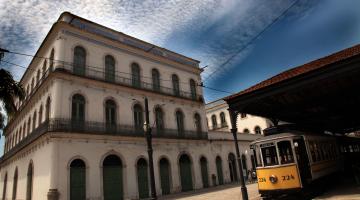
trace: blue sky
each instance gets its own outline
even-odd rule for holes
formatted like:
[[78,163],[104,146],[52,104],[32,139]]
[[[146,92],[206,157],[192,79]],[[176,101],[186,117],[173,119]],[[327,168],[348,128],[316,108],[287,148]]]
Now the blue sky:
[[[243,51],[236,55],[231,62],[219,69],[220,65],[242,48],[295,1],[291,0],[191,0],[187,1],[163,0],[141,1],[85,0],[34,1],[0,0],[0,47],[15,51],[34,54],[52,25],[63,11],[69,11],[75,14],[133,36],[169,49],[201,61],[201,67],[208,65],[202,76],[205,85],[234,93],[240,91],[280,72],[354,45],[360,43],[360,0],[301,0],[281,18]],[[204,88],[205,98],[207,102],[229,95]],[[30,59],[22,56],[6,55],[5,59],[24,66],[29,65]],[[1,66],[13,71],[15,79],[20,79],[25,70],[2,63]],[[215,69],[217,71],[211,78],[207,78]]]

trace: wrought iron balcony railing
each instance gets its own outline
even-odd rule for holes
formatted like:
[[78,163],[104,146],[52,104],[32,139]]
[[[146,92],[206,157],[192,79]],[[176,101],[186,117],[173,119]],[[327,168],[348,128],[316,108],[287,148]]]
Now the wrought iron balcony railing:
[[[165,87],[158,84],[155,84],[143,81],[144,77],[132,78],[128,78],[133,76],[127,73],[117,71],[111,72],[105,72],[105,70],[101,68],[95,67],[87,67],[80,69],[76,68],[72,63],[64,62],[60,62],[56,67],[56,71],[62,71],[73,74],[79,76],[107,82],[129,87],[145,90],[162,94],[178,97],[191,100],[203,102],[203,98],[200,94],[184,91],[178,90],[173,88]],[[190,90],[190,82],[188,86]],[[125,75],[130,76],[126,77]]]
[[[0,162],[8,158],[13,155],[24,147],[38,138],[48,132],[74,133],[81,134],[104,135],[118,136],[137,137],[144,137],[145,133],[142,127],[138,128],[134,126],[129,125],[109,124],[103,122],[83,121],[74,121],[70,119],[59,118],[55,118],[44,122],[35,129],[18,143],[9,150],[10,151],[5,152],[2,158],[0,158]],[[184,130],[180,131],[176,129],[163,129],[159,130],[153,127],[152,132],[152,136],[155,138],[182,139],[200,140],[204,140],[208,139],[208,132]]]
[[[61,61],[56,61],[55,71],[60,71],[80,76],[111,83],[134,88],[139,89],[145,90],[153,92],[182,98],[202,102],[204,102],[202,95],[185,91],[175,90],[172,88],[164,87],[158,84],[154,84],[135,79],[128,78],[124,77],[124,73],[122,72],[115,71],[115,73],[105,73],[104,69],[97,68],[91,67],[86,67],[82,70],[74,70],[74,65],[71,63]],[[32,86],[26,95],[24,100],[19,103],[18,113],[22,110],[30,100],[32,95],[35,93],[52,71],[49,69],[44,71],[36,82],[34,86]],[[15,114],[9,121],[9,122],[5,129],[5,131],[10,123],[16,118],[18,114]]]

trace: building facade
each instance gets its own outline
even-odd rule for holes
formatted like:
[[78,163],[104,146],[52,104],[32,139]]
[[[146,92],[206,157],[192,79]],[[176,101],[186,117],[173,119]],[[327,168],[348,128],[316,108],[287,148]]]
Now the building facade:
[[[199,61],[178,54],[94,23],[65,11],[59,18],[47,35],[20,81],[26,92],[26,99],[15,102],[18,112],[10,119],[4,132],[5,140],[4,154],[0,160],[0,198],[36,200],[49,199],[87,199],[91,200],[116,199],[135,199],[148,198],[150,194],[147,148],[144,136],[144,97],[148,97],[153,139],[155,180],[157,193],[163,195],[229,183],[239,180],[239,170],[236,163],[234,143],[231,136],[215,131],[207,132],[205,108],[201,87],[196,86],[201,82]],[[260,136],[239,133],[239,144],[245,171],[252,165],[248,143]]]
[[[220,99],[209,103],[205,105],[206,113],[206,118],[209,131],[210,130],[228,132],[230,132],[231,126],[230,121],[230,117],[228,109],[229,108],[227,104],[224,100]],[[268,128],[272,125],[271,121],[265,118],[257,116],[250,115],[245,113],[240,113],[237,118],[237,126],[238,132],[242,133],[251,134],[258,134],[262,135],[264,129]]]

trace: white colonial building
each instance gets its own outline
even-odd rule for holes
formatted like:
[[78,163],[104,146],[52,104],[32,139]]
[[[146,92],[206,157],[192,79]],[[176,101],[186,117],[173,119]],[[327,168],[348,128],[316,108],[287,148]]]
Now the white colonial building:
[[[205,105],[206,113],[207,124],[209,130],[217,131],[230,132],[231,127],[230,120],[230,115],[228,109],[228,104],[224,100],[220,99],[209,103]],[[271,121],[265,118],[257,116],[250,115],[245,113],[240,113],[237,118],[237,126],[238,132],[242,133],[253,134],[263,134],[263,130],[270,127],[273,123]]]
[[[153,128],[154,169],[157,194],[162,195],[228,183],[238,180],[239,171],[235,161],[235,148],[231,135],[218,132],[208,132],[202,90],[197,84],[201,82],[199,62],[195,60],[102,26],[69,13],[65,12],[51,28],[21,80],[26,92],[26,98],[22,101],[17,101],[18,112],[10,120],[4,132],[5,140],[5,152],[0,161],[0,198],[9,199],[44,200],[42,199],[81,200],[136,199],[149,197],[150,192],[147,147],[143,129],[144,117],[144,97],[149,98],[150,121]],[[257,138],[260,135],[239,134],[240,151],[244,156],[243,163],[247,166],[251,165],[248,142]],[[262,129],[264,124],[258,124]],[[253,130],[254,126],[247,129]]]

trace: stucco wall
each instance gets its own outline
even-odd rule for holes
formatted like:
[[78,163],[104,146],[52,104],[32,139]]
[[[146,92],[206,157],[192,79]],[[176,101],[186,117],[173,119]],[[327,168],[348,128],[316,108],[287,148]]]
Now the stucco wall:
[[[213,129],[214,125],[211,118],[214,114],[216,116],[217,122],[217,126],[219,130],[224,131],[230,132],[231,127],[230,116],[228,109],[228,105],[222,100],[218,100],[223,102],[213,102],[209,104],[206,105],[206,117],[208,122],[209,130]],[[260,117],[247,114],[245,118],[241,118],[241,114],[239,114],[237,118],[237,128],[240,133],[244,132],[244,129],[248,129],[251,133],[255,133],[254,127],[259,126],[262,130],[269,127],[269,122],[267,119]],[[221,128],[221,123],[220,114],[222,111],[225,115],[225,116],[227,127]]]
[[33,164],[33,194],[32,199],[37,200],[47,199],[47,193],[49,189],[50,185],[51,153],[52,155],[52,143],[48,143],[44,138],[36,142],[38,143],[32,145],[20,153],[13,157],[7,162],[2,164],[0,172],[1,181],[0,182],[0,197],[2,198],[3,194],[4,182],[5,175],[7,172],[7,178],[6,199],[12,199],[13,192],[13,188],[14,174],[16,167],[18,168],[18,175],[17,194],[16,199],[26,199],[27,177],[28,167],[30,162],[34,163]]
[[[102,183],[102,162],[107,155],[114,154],[120,157],[124,167],[123,171],[124,195],[126,199],[134,199],[138,198],[136,163],[139,158],[144,158],[148,160],[145,138],[125,138],[97,136],[84,138],[80,134],[71,139],[60,138],[56,139],[58,144],[61,148],[58,159],[58,174],[60,174],[58,182],[58,188],[61,194],[60,199],[67,199],[69,195],[69,168],[71,161],[77,158],[82,159],[86,164],[87,199],[102,199],[103,194]],[[213,185],[211,179],[211,174],[217,175],[215,161],[216,156],[220,156],[222,160],[222,165],[225,184],[230,182],[230,175],[228,163],[228,154],[232,152],[236,155],[233,141],[215,141],[211,142],[207,141],[173,140],[160,139],[154,139],[153,143],[154,155],[153,153],[155,177],[157,193],[161,196],[161,191],[159,169],[159,160],[164,157],[168,159],[170,163],[171,175],[171,193],[181,192],[180,174],[178,160],[181,154],[185,153],[190,157],[192,164],[192,176],[194,189],[198,189],[203,187],[201,178],[200,161],[201,156],[206,157],[208,164],[208,172],[210,185]],[[248,142],[239,142],[241,154],[247,154],[247,164],[249,170],[251,167],[249,144]]]

